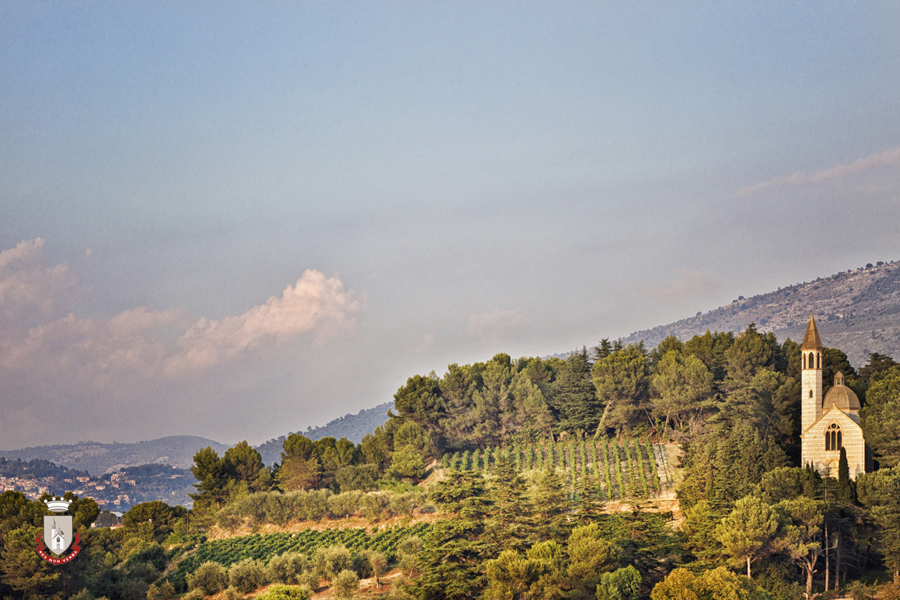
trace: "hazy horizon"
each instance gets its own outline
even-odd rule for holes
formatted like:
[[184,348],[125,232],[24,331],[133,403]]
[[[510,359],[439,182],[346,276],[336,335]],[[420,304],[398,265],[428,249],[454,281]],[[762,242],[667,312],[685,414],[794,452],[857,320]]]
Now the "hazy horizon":
[[593,3],[316,4],[190,5],[2,2],[0,6],[0,370],[0,449],[91,440],[129,443],[172,435],[195,435],[227,443],[245,439],[254,444],[389,401],[409,376],[507,353],[515,357],[555,354],[677,320],[747,297],[870,263],[900,259],[900,37],[900,7],[893,3],[669,7],[604,6]]

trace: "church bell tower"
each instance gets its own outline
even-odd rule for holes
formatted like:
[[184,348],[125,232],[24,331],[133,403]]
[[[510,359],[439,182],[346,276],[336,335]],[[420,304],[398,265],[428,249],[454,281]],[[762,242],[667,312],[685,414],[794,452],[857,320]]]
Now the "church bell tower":
[[820,339],[813,316],[811,315],[805,336],[801,348],[802,388],[801,407],[801,464],[805,467],[808,461],[808,443],[805,437],[806,430],[822,417],[823,391],[823,346]]

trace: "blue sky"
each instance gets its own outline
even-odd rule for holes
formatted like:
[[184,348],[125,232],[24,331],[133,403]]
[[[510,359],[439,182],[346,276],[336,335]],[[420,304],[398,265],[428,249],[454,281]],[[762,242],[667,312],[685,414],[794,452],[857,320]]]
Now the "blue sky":
[[880,260],[900,260],[900,37],[900,11],[895,3],[706,3],[638,6],[588,2],[321,3],[0,2],[0,385],[0,449],[82,439],[132,441],[179,433],[257,442],[387,401],[407,377],[506,352],[514,356],[551,354],[682,318],[748,296]]

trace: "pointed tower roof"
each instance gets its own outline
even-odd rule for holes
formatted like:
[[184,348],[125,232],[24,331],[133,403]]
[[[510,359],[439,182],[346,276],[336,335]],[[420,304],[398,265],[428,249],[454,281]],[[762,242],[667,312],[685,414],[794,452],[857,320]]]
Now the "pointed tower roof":
[[801,350],[822,350],[823,346],[817,330],[813,315],[811,314],[807,330],[805,334],[803,342],[801,346]]

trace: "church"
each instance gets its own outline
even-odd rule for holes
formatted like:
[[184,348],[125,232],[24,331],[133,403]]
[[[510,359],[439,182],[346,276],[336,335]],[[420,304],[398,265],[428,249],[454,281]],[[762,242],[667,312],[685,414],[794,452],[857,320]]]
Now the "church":
[[849,466],[849,477],[854,480],[861,474],[865,473],[865,443],[859,417],[860,403],[853,390],[844,385],[843,373],[836,374],[833,386],[823,398],[823,347],[812,315],[801,347],[802,375],[801,419],[801,462],[804,467],[811,464],[821,475],[837,478],[841,447],[845,449]]

